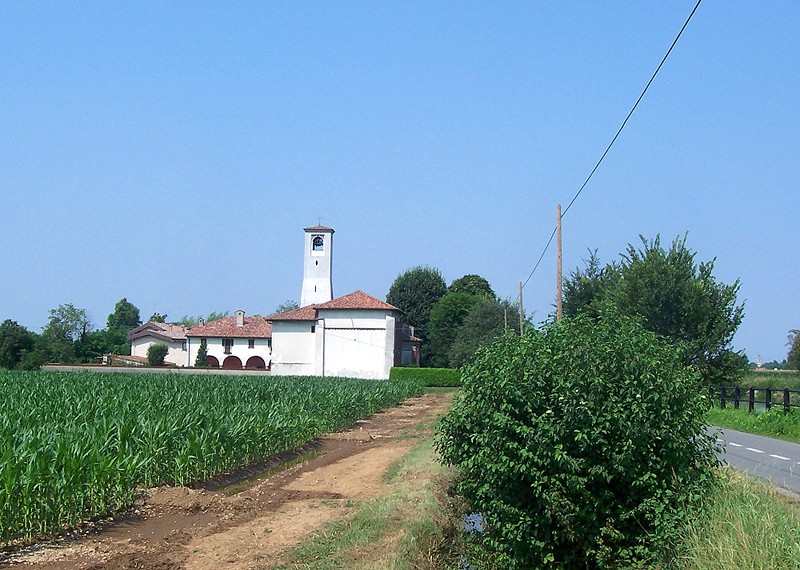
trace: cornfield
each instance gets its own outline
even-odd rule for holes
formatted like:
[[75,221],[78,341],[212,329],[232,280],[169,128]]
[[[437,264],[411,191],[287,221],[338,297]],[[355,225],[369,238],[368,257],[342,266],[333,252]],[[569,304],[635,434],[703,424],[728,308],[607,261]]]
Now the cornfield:
[[420,392],[419,384],[407,381],[372,381],[340,378],[196,376],[88,373],[0,372],[0,545],[48,536],[131,505],[139,488],[165,484],[181,485],[195,482],[289,449]]

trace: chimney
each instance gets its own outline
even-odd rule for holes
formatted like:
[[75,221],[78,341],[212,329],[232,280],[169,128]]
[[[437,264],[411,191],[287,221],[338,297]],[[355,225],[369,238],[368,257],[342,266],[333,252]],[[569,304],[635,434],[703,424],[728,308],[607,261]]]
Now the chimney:
[[240,310],[236,310],[236,327],[240,327],[244,326],[244,311]]

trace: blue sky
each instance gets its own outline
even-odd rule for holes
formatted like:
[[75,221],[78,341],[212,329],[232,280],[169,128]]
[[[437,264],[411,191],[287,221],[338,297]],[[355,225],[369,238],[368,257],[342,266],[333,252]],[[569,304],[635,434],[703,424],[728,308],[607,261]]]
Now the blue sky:
[[[694,0],[667,2],[456,2],[208,3],[0,3],[0,181],[0,238],[4,244],[0,314],[38,332],[54,307],[67,302],[86,309],[99,328],[122,296],[139,307],[143,318],[158,310],[172,319],[222,310],[267,314],[285,299],[299,299],[302,276],[303,227],[319,222],[334,228],[334,294],[361,289],[382,299],[396,276],[414,264],[439,267],[448,282],[470,272],[485,276],[500,296],[515,298],[519,281],[528,277],[554,226],[556,204],[569,202],[605,148],[694,5]],[[800,126],[800,34],[800,3],[705,1],[618,141],[564,220],[564,268],[570,271],[595,248],[604,262],[616,259],[629,243],[660,234],[666,243],[685,232],[699,262],[716,258],[715,277],[728,284],[740,277],[746,317],[733,343],[751,358],[784,359],[787,331],[800,327],[798,246]],[[552,248],[524,290],[525,307],[541,322],[553,310],[556,258]]]

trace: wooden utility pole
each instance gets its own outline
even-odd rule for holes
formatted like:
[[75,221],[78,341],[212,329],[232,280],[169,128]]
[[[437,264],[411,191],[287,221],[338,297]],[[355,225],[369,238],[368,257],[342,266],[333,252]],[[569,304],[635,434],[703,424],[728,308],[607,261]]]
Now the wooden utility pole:
[[524,317],[523,302],[523,298],[522,294],[523,290],[522,280],[519,283],[519,308],[520,330],[520,335],[522,335],[524,331]]
[[562,317],[562,226],[561,222],[562,218],[561,207],[559,203],[557,206],[557,278],[556,305],[556,321],[560,320]]

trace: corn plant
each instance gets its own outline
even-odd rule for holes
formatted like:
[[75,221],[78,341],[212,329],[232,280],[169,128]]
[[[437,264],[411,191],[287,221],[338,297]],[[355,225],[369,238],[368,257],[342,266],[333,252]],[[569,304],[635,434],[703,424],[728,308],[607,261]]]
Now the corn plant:
[[192,376],[94,373],[2,372],[0,381],[0,545],[49,536],[131,505],[139,488],[165,484],[187,485],[287,450],[419,392],[419,384],[407,381],[373,381],[341,378]]

